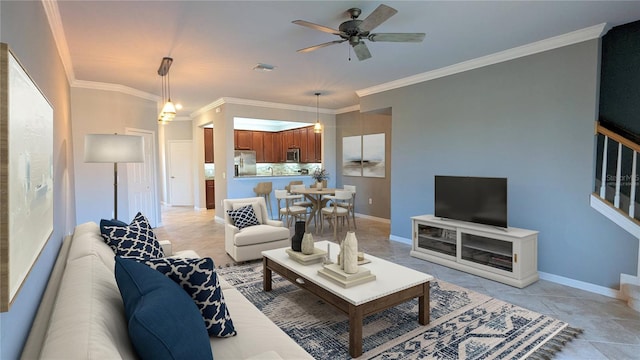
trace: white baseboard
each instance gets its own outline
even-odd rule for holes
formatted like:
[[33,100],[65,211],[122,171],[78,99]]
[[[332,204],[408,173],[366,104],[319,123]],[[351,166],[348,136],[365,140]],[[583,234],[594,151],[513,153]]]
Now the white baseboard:
[[359,213],[355,213],[356,217],[361,218],[367,219],[375,221],[382,222],[388,224],[390,224],[390,219],[381,218],[368,215],[361,214]]
[[217,216],[215,216],[214,219],[215,222],[220,224],[224,224],[225,223],[224,219]]
[[617,290],[597,285],[573,279],[568,278],[553,274],[543,272],[539,272],[540,279],[549,281],[563,285],[583,290],[617,299],[622,299],[622,295],[619,290]]
[[390,235],[389,238],[390,240],[402,243],[413,246],[412,239],[401,237],[393,235]]

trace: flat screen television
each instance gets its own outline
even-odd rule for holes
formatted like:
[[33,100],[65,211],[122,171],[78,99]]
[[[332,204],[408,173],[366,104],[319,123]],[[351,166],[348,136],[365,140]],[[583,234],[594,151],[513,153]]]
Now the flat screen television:
[[445,176],[435,175],[435,216],[443,218],[490,225],[498,227],[507,228],[507,178],[476,177],[454,176]]

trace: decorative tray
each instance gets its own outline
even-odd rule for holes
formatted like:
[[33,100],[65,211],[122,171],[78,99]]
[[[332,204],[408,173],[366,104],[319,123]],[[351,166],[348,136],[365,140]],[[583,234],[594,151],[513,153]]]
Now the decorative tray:
[[323,277],[336,283],[345,288],[349,288],[353,286],[369,282],[375,280],[376,276],[370,272],[370,270],[365,268],[359,267],[357,273],[351,274],[346,273],[336,264],[328,264],[323,266],[323,268],[318,270],[318,274]]
[[315,248],[313,254],[306,255],[301,252],[297,252],[292,250],[291,248],[287,248],[286,251],[290,258],[294,260],[303,265],[307,265],[316,263],[321,262],[324,256],[326,255],[326,251],[321,249]]

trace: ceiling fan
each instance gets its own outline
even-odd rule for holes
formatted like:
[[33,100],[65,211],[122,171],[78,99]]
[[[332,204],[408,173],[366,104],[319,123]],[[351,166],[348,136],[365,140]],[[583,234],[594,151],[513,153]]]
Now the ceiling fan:
[[302,20],[296,20],[292,23],[331,34],[338,35],[341,39],[328,42],[297,50],[297,52],[310,52],[330,45],[342,43],[348,41],[353,48],[355,53],[359,60],[365,60],[372,57],[364,40],[368,40],[374,42],[420,42],[425,38],[425,33],[371,33],[371,31],[397,13],[398,11],[381,3],[366,19],[362,20],[357,19],[361,13],[361,9],[357,8],[352,8],[347,11],[352,19],[341,23],[338,30],[306,21]]

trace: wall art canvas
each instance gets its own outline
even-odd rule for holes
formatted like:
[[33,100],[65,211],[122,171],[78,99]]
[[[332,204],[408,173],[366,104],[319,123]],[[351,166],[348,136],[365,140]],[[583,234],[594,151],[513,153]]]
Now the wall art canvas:
[[19,62],[11,52],[6,44],[0,44],[0,208],[0,311],[8,310],[53,231],[53,108]]
[[348,176],[362,176],[362,136],[350,136],[348,137],[343,137],[343,175]]
[[385,134],[383,133],[377,134],[363,135],[362,140],[362,174],[366,177],[385,177]]

